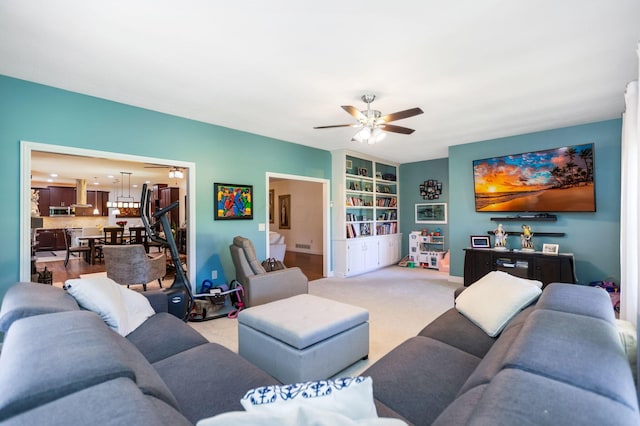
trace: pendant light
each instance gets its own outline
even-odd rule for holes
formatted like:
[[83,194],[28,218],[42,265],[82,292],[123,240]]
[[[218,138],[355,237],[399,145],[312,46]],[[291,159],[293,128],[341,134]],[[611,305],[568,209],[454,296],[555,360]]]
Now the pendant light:
[[96,176],[95,178],[94,176],[94,185],[96,186],[95,193],[95,201],[94,206],[93,215],[99,215],[100,213],[98,207],[97,198],[97,194],[98,190],[97,189],[97,185],[99,185],[99,183]]
[[[120,195],[116,195],[114,202],[108,202],[107,205],[109,207],[113,207],[114,209],[112,213],[116,215],[120,214],[120,208],[140,208],[140,202],[135,200],[135,199],[131,194],[131,175],[134,173],[128,172],[120,172],[121,176],[120,182],[121,186],[121,190]],[[124,174],[128,175],[128,196],[124,197]],[[113,182],[117,184],[117,181]]]

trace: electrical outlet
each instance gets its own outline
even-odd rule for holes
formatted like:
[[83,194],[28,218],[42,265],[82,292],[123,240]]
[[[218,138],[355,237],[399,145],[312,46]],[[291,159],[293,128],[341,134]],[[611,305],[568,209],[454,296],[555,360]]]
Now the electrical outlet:
[[212,270],[211,273],[211,278],[212,280],[216,280],[218,277],[218,271],[216,270]]

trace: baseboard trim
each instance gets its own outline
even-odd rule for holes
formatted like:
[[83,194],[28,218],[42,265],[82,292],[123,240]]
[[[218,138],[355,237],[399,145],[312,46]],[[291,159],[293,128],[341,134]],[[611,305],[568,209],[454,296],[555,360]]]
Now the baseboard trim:
[[461,284],[465,283],[464,282],[464,277],[455,276],[449,275],[448,281],[451,282]]

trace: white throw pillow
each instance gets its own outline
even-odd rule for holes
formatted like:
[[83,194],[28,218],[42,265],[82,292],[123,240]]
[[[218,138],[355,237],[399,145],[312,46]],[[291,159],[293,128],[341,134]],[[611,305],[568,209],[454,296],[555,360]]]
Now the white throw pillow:
[[541,293],[542,282],[520,278],[501,271],[492,271],[468,287],[456,298],[455,305],[457,310],[492,337],[497,336],[511,319],[520,311],[538,298]]
[[197,422],[197,426],[226,426],[230,425],[239,426],[334,426],[338,425],[343,426],[408,426],[403,420],[388,418],[370,418],[355,420],[349,418],[341,414],[325,410],[316,409],[309,407],[299,406],[294,410],[289,410],[269,412],[260,411],[246,412],[241,412],[237,411],[224,413],[213,417],[202,419]]
[[324,410],[343,415],[353,420],[377,418],[377,414],[373,398],[372,381],[371,377],[349,377],[333,380],[323,380],[285,385],[275,385],[256,388],[248,391],[242,399],[241,404],[247,412],[274,413],[280,413],[284,411],[295,411],[300,407],[307,407],[319,410]]
[[124,287],[107,277],[92,277],[90,278],[70,279],[65,282],[65,287],[81,307],[99,315],[107,325],[123,336],[127,335],[133,331],[155,312],[146,298],[140,294]]

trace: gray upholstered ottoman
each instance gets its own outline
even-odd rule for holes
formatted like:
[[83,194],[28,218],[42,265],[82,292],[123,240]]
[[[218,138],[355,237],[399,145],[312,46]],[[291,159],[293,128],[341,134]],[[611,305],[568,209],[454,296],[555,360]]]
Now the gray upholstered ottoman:
[[284,384],[313,380],[327,379],[353,363],[368,356],[369,346],[369,334],[368,311],[362,308],[307,294],[303,294],[261,305],[252,307],[240,312],[238,319],[239,353],[243,357],[266,371]]

